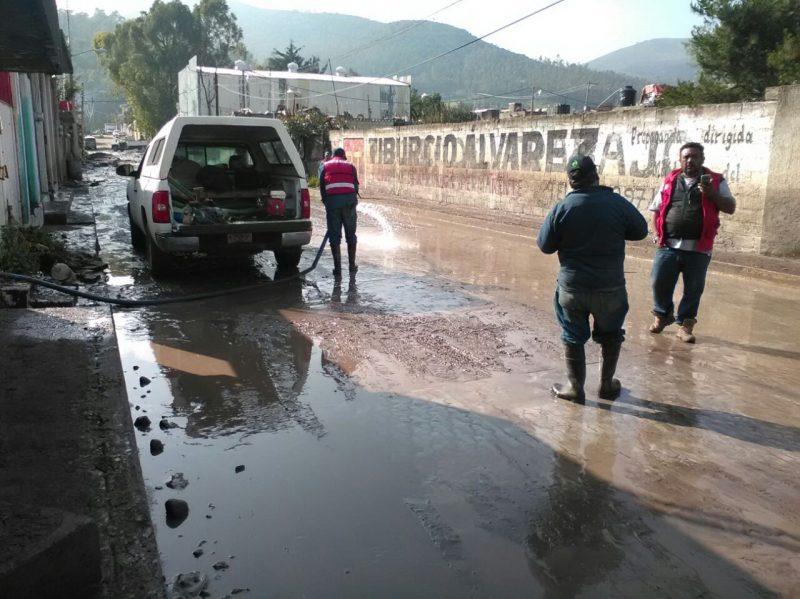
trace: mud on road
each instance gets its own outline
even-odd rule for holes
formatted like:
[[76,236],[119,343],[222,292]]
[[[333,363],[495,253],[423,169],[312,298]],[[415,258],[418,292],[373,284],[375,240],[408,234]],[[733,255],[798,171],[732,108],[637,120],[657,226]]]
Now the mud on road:
[[[551,306],[556,259],[537,254],[530,231],[496,226],[378,202],[364,202],[360,213],[358,277],[335,284],[327,258],[305,281],[228,298],[161,309],[117,310],[115,319],[133,416],[147,413],[154,425],[136,436],[165,573],[201,572],[213,597],[248,588],[252,596],[573,596],[789,595],[800,582],[800,493],[797,482],[799,438],[797,288],[714,274],[709,279],[695,348],[648,334],[649,261],[629,258],[626,268],[632,309],[619,373],[626,390],[616,403],[590,398],[584,407],[553,400],[547,389],[561,374],[560,344]],[[272,278],[275,263],[267,253],[250,264],[209,269],[189,266],[170,280],[154,282],[129,247],[123,188],[112,173],[97,172],[105,181],[92,190],[104,258],[109,262],[114,286],[126,297],[192,292]],[[164,517],[164,502],[172,497],[188,501],[189,515],[173,529]],[[315,204],[315,244],[322,238],[321,206]],[[165,485],[179,472],[189,484],[181,490]],[[165,450],[152,455],[150,440],[162,440]],[[158,428],[162,417],[176,428]],[[598,383],[591,367],[588,388]]]

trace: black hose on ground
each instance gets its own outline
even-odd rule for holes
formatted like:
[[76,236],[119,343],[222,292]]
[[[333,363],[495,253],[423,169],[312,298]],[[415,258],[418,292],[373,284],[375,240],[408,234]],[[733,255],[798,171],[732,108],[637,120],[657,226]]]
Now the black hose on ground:
[[55,290],[66,294],[91,300],[124,307],[140,307],[157,306],[210,299],[258,289],[266,285],[284,283],[301,277],[313,271],[317,266],[328,239],[327,231],[311,265],[307,268],[294,274],[289,277],[221,290],[212,291],[195,294],[173,297],[136,300],[109,297],[82,291],[26,275],[0,271],[0,278],[6,278],[30,283]]

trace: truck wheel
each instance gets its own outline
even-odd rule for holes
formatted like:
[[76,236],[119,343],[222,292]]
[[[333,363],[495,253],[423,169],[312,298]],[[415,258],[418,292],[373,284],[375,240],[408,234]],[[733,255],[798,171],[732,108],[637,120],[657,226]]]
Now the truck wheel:
[[296,269],[300,261],[302,254],[302,248],[293,248],[295,249],[277,250],[274,253],[278,269],[284,271],[292,269]]
[[156,278],[168,273],[171,269],[171,259],[170,255],[162,251],[155,243],[149,233],[146,235],[146,260],[152,276]]
[[145,249],[146,245],[146,239],[144,234],[132,218],[130,205],[129,203],[128,208],[129,223],[132,247],[137,251],[141,251]]

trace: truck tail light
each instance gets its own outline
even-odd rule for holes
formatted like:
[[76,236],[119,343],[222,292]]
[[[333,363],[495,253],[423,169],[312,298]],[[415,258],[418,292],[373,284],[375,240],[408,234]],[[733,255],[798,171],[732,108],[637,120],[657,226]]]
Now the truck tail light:
[[165,224],[170,223],[170,200],[169,191],[155,191],[152,196],[152,219],[154,223]]
[[306,219],[310,219],[311,215],[311,207],[310,194],[308,189],[301,189],[300,195],[301,201],[301,218]]

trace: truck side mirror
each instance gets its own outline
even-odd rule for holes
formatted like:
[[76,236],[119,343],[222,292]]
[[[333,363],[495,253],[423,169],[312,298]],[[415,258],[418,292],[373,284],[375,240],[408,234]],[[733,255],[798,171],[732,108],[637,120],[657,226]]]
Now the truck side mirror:
[[136,176],[136,171],[132,164],[123,163],[118,165],[116,169],[116,174],[123,177]]

